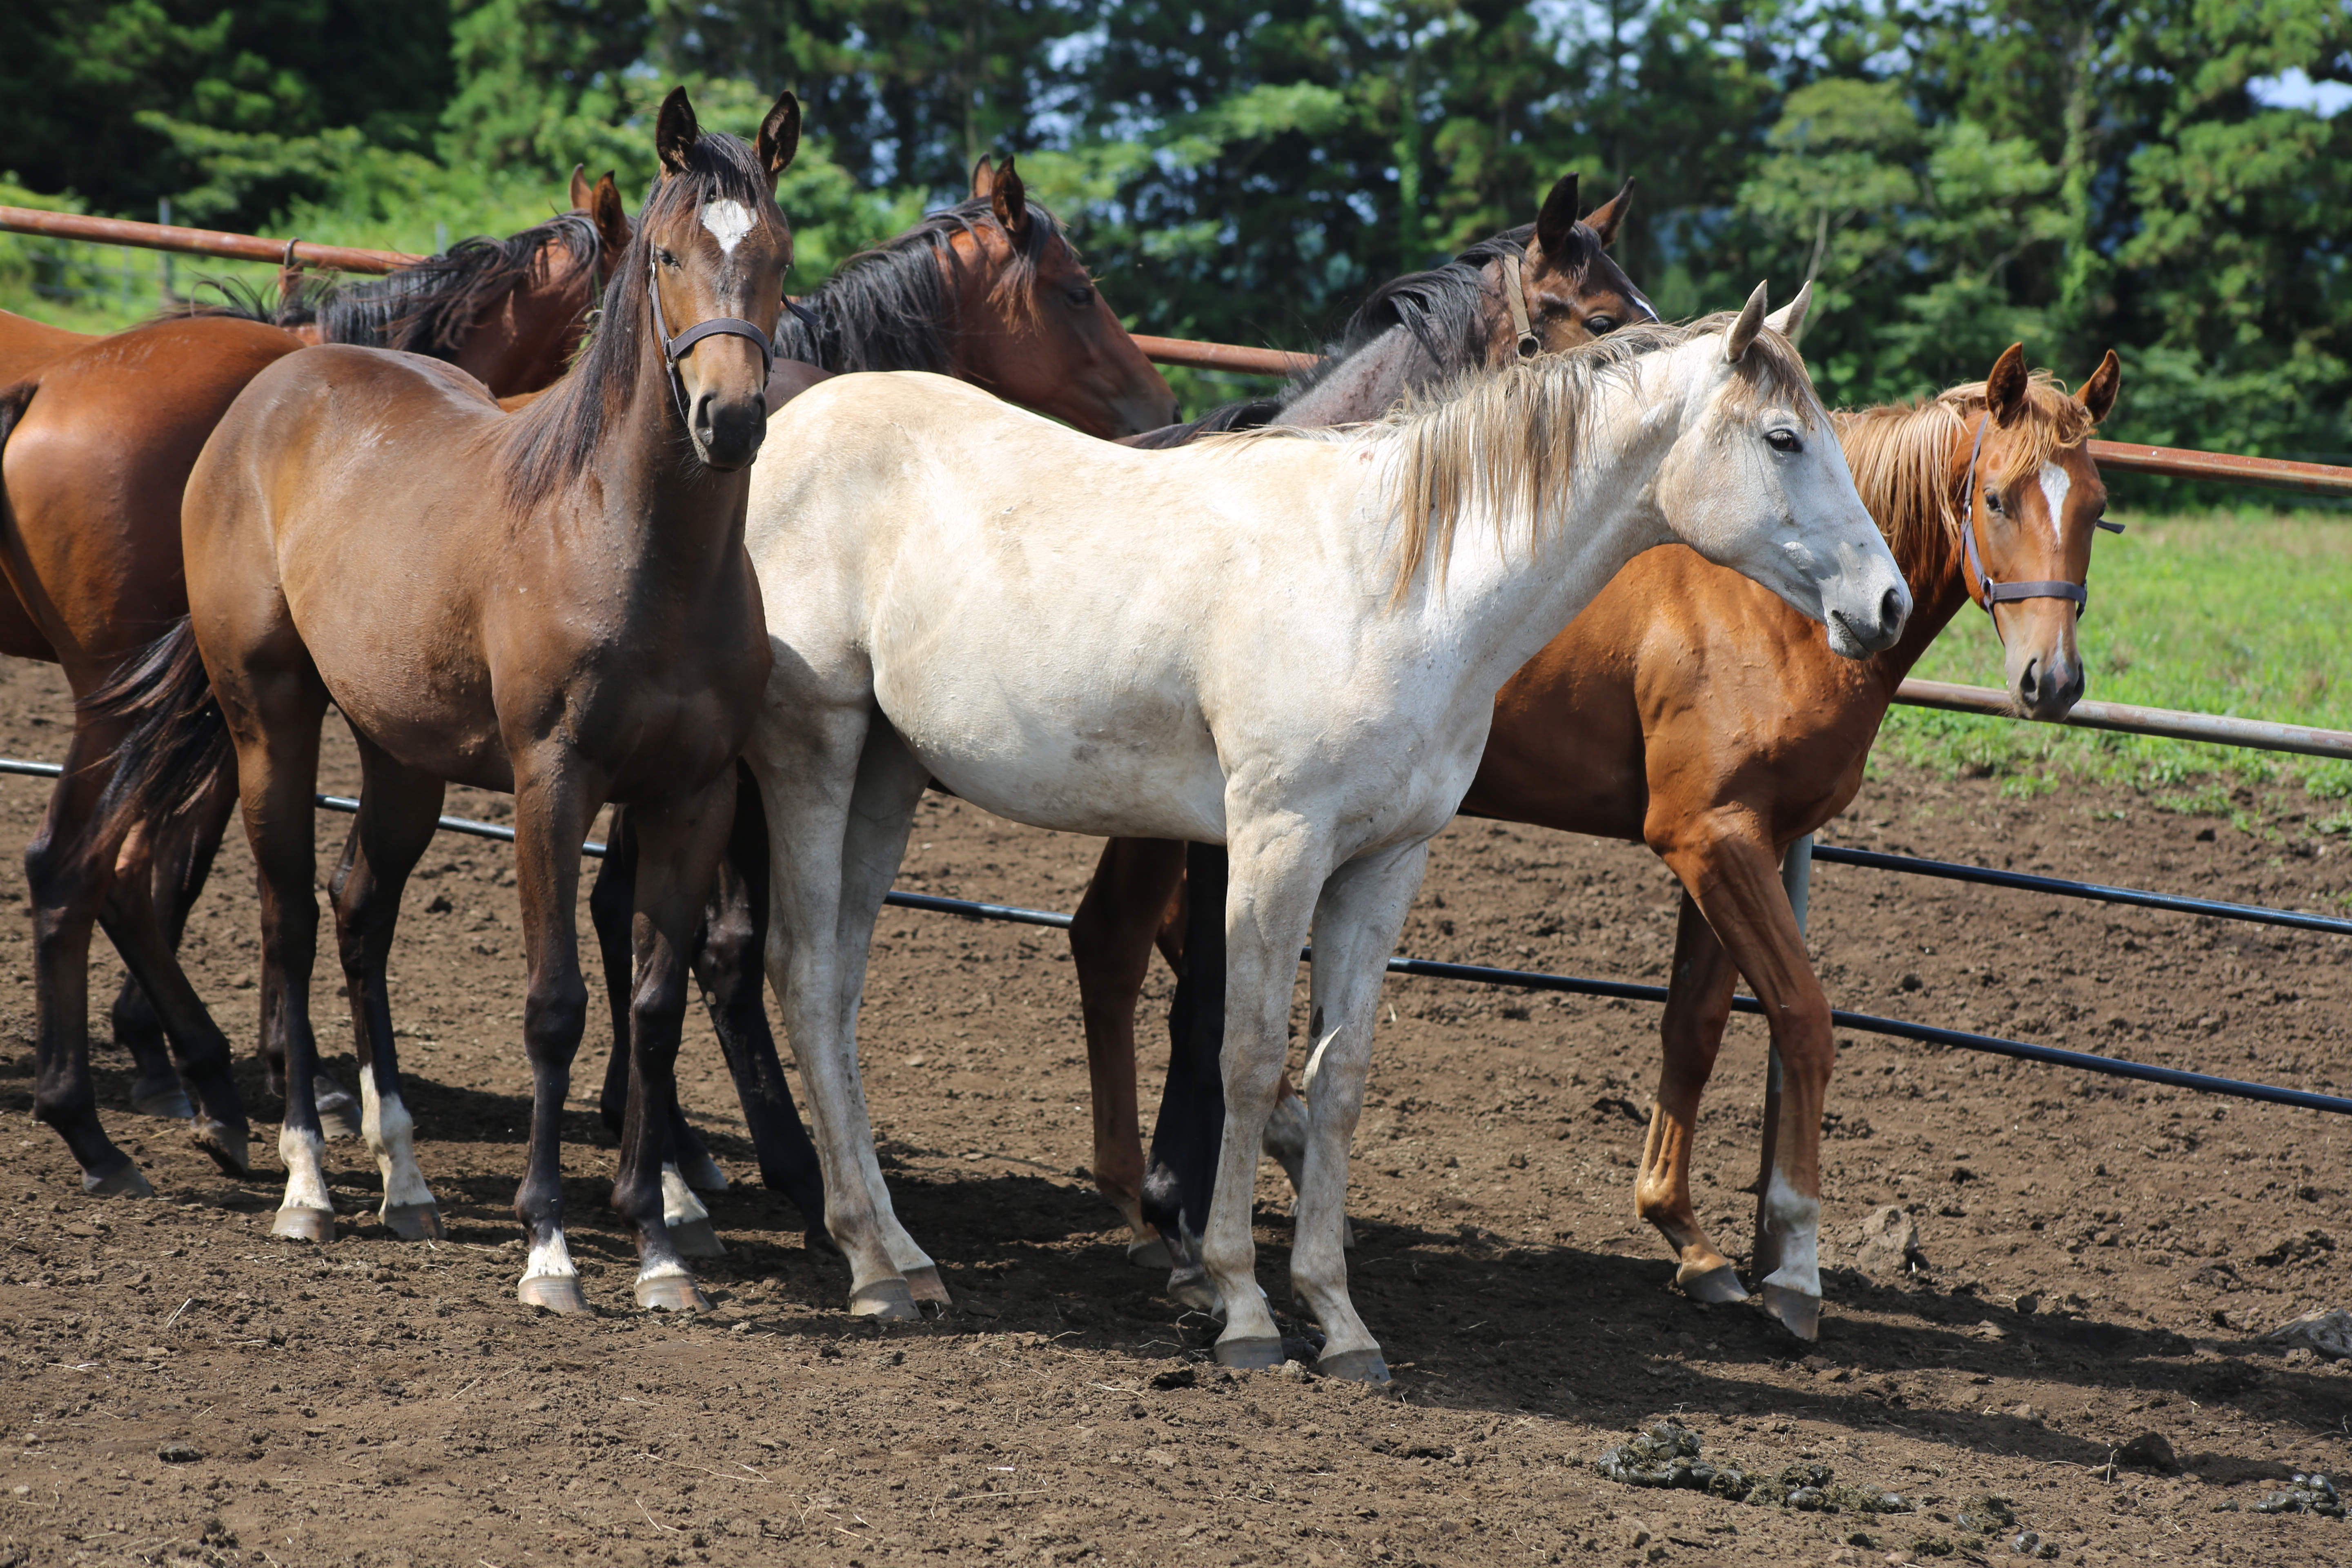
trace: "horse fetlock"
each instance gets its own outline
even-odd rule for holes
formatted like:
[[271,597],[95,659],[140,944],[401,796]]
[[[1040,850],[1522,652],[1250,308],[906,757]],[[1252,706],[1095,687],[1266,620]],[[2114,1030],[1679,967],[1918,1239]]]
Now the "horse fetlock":
[[324,1174],[324,1140],[318,1131],[300,1130],[289,1125],[281,1128],[278,1151],[288,1173],[283,1207],[331,1212],[332,1206]]
[[1800,1193],[1776,1170],[1768,1186],[1765,1204],[1766,1224],[1772,1234],[1776,1266],[1762,1282],[1766,1287],[1795,1291],[1818,1300],[1821,1294],[1818,1261],[1818,1237],[1821,1200]]
[[676,1163],[664,1163],[661,1173],[664,1223],[672,1227],[697,1222],[708,1223],[710,1215]]
[[248,1125],[241,1121],[233,1122],[206,1117],[192,1119],[190,1129],[191,1142],[210,1158],[224,1173],[240,1177],[249,1175],[251,1134]]

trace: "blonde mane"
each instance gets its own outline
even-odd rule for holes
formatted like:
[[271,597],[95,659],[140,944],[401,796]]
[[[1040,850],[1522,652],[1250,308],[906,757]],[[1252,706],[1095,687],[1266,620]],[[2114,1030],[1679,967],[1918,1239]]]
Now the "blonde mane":
[[[1908,576],[1937,552],[1958,548],[1961,522],[1959,492],[1966,470],[1954,456],[1967,429],[1966,417],[1986,405],[1984,382],[1958,384],[1931,397],[1832,415],[1858,492]],[[2004,467],[1999,474],[1979,474],[1979,482],[2011,486],[2088,438],[2095,427],[2087,408],[2046,371],[2035,369],[2029,376],[2024,418],[2004,432]]]

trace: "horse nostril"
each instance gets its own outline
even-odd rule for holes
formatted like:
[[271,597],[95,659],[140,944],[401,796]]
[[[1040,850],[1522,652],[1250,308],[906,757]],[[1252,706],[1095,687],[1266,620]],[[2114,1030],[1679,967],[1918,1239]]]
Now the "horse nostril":
[[1904,617],[1903,595],[1900,589],[1890,585],[1883,596],[1879,616],[1881,627],[1890,629],[1899,625]]

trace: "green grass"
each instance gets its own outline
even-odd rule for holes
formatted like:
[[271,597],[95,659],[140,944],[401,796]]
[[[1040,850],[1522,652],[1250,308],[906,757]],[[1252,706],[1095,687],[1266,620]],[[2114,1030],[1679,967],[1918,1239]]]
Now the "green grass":
[[[2099,538],[2090,577],[2091,605],[2079,632],[2092,699],[2352,730],[2352,513],[2249,508],[2156,516],[2123,515],[2126,533]],[[2324,799],[2352,795],[2352,763],[1895,707],[1882,732],[1878,753],[1953,773],[2002,776],[2012,794],[2037,795],[2070,775],[2137,784],[2160,807],[2229,816],[2233,788],[2293,778]],[[1914,671],[1923,678],[1995,687],[2002,685],[2002,653],[1985,616],[1965,608]]]

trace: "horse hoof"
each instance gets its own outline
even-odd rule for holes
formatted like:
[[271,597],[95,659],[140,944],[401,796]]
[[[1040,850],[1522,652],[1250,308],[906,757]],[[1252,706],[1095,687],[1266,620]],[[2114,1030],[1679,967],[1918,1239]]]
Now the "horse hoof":
[[1220,1365],[1241,1370],[1264,1370],[1282,1365],[1286,1358],[1279,1337],[1246,1337],[1217,1342],[1214,1346],[1215,1358]]
[[86,1195],[96,1197],[104,1196],[152,1197],[155,1194],[151,1184],[136,1163],[126,1157],[121,1168],[103,1177],[94,1177],[85,1173],[82,1183]]
[[1149,1237],[1130,1241],[1127,1248],[1128,1260],[1135,1266],[1149,1269],[1175,1269],[1174,1257],[1163,1237],[1155,1235]]
[[247,1128],[212,1121],[195,1121],[191,1131],[192,1142],[226,1174],[240,1177],[250,1175],[250,1135]]
[[671,1224],[667,1227],[674,1248],[681,1257],[708,1258],[726,1256],[726,1250],[711,1221],[705,1218]]
[[906,1280],[900,1277],[874,1280],[851,1291],[849,1310],[854,1316],[877,1318],[885,1321],[918,1321],[921,1316]]
[[724,1172],[706,1152],[697,1158],[679,1162],[677,1168],[680,1175],[694,1191],[704,1194],[721,1194],[730,1190],[730,1180]]
[[542,1275],[523,1278],[518,1284],[517,1297],[521,1305],[557,1314],[584,1314],[590,1310],[576,1276]]
[[1314,1365],[1318,1375],[1379,1385],[1391,1383],[1391,1373],[1379,1349],[1377,1347],[1324,1355]]
[[953,1300],[936,1266],[926,1265],[906,1271],[905,1277],[910,1295],[919,1305],[932,1305],[942,1309],[952,1308]]
[[331,1209],[288,1206],[278,1211],[270,1233],[274,1237],[322,1244],[331,1242],[334,1235],[334,1215]]
[[1719,1304],[1743,1302],[1748,1297],[1748,1291],[1732,1266],[1727,1262],[1685,1279],[1678,1278],[1676,1282],[1680,1289],[1694,1301]]
[[398,1238],[405,1241],[441,1240],[446,1234],[436,1204],[386,1205],[381,1215],[382,1221]]
[[1195,1262],[1171,1269],[1166,1292],[1171,1300],[1192,1310],[1218,1316],[1223,1313],[1222,1298],[1201,1264]]
[[1818,1339],[1822,1298],[1769,1284],[1763,1287],[1761,1294],[1765,1309],[1799,1339],[1811,1343]]
[[321,1076],[316,1082],[315,1105],[321,1134],[328,1142],[356,1141],[362,1134],[360,1109],[352,1093]]
[[184,1121],[193,1120],[195,1114],[194,1105],[184,1086],[175,1079],[135,1083],[131,1094],[132,1107],[135,1113],[147,1116]]
[[703,1313],[711,1310],[711,1304],[691,1277],[681,1273],[640,1279],[635,1282],[634,1293],[636,1305],[644,1310]]

